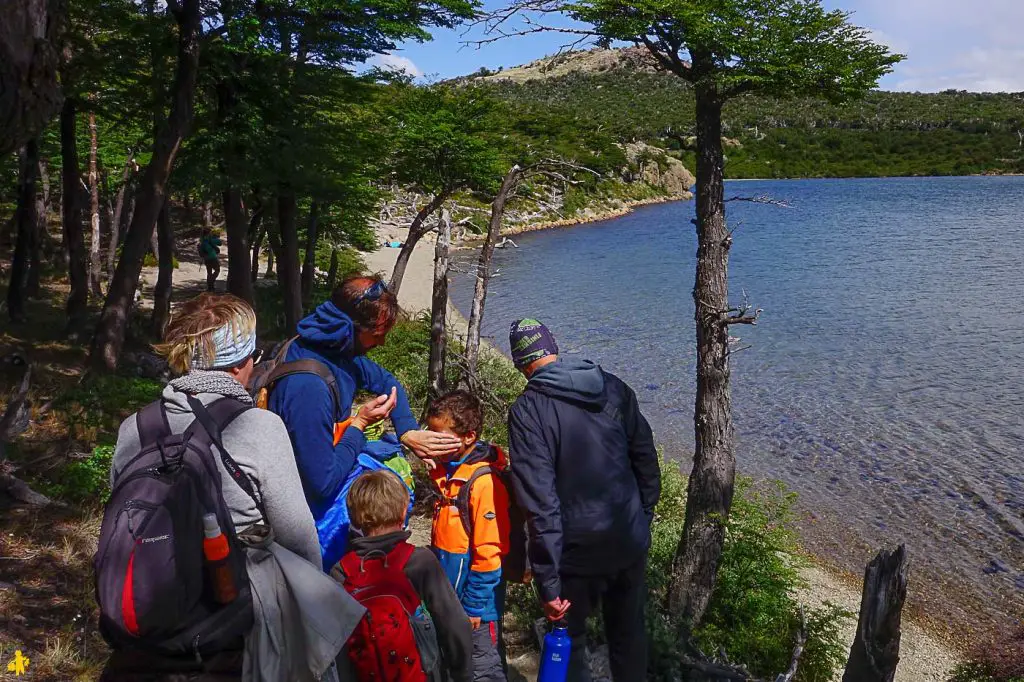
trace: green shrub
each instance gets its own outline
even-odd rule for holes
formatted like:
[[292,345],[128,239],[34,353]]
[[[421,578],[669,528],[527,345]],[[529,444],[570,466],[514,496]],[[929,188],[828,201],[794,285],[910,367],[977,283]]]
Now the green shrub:
[[106,503],[110,496],[109,477],[114,449],[114,445],[97,445],[88,458],[74,461],[65,468],[58,481],[49,486],[49,492],[64,499],[80,502],[91,502]]
[[89,442],[104,442],[104,435],[115,436],[121,421],[129,415],[158,397],[163,389],[163,383],[156,380],[114,374],[116,375],[92,375],[73,389],[65,393],[55,401],[55,408],[63,412],[72,437]]
[[[792,506],[796,496],[778,483],[757,490],[750,478],[738,477],[713,597],[700,627],[694,633],[696,643],[704,652],[726,651],[730,660],[741,662],[759,677],[779,673],[788,668],[800,619],[796,590],[804,584],[798,571],[802,561],[796,553],[796,537],[792,525]],[[663,495],[656,510],[648,572],[650,597],[649,624],[651,635],[651,669],[655,679],[669,679],[676,675],[679,656],[675,639],[675,625],[657,612],[665,597],[676,548],[682,531],[686,500],[686,480],[675,463],[662,463]],[[826,682],[843,663],[846,653],[839,636],[839,624],[852,614],[836,606],[828,605],[806,612],[807,640],[796,678],[805,682]]]
[[[145,253],[143,264],[146,267],[158,267],[159,264],[157,256],[151,252]],[[174,269],[179,269],[180,263],[176,256],[172,256],[172,264]]]

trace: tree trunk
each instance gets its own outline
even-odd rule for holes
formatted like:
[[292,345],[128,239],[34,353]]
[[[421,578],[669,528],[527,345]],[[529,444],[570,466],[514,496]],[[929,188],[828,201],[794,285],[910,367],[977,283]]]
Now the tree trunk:
[[275,257],[281,252],[280,236],[272,229],[268,229],[268,237],[271,247],[268,252],[267,268],[264,274],[265,279],[276,278],[275,265]]
[[7,295],[8,311],[11,321],[24,321],[26,318],[24,306],[32,246],[37,227],[36,204],[36,187],[39,155],[38,140],[34,138],[27,142],[21,154],[15,219],[16,223],[16,240],[12,263],[10,281]]
[[697,179],[696,221],[698,241],[694,297],[697,346],[697,373],[695,411],[695,450],[693,466],[688,485],[688,498],[683,532],[674,562],[669,591],[669,613],[680,614],[682,627],[691,629],[699,625],[713,592],[724,539],[724,529],[732,502],[735,473],[734,442],[729,385],[728,328],[723,321],[728,305],[727,273],[729,242],[725,218],[723,172],[724,157],[721,139],[721,102],[716,92],[698,88],[696,93]]
[[427,218],[435,212],[452,193],[446,190],[438,194],[425,206],[418,212],[410,228],[408,236],[397,257],[389,288],[392,292],[397,297],[411,256],[418,241],[433,228],[425,227]]
[[230,186],[223,191],[223,200],[228,256],[227,291],[252,304],[254,300],[249,244],[250,229],[243,202],[241,190],[234,186]]
[[89,278],[91,294],[98,298],[102,296],[100,284],[101,276],[100,243],[99,196],[97,164],[97,155],[98,143],[95,113],[91,110],[88,116],[90,136],[90,145],[88,183],[90,195],[90,220],[91,230]]
[[320,204],[314,200],[311,204],[308,226],[304,261],[301,274],[301,298],[304,308],[310,305],[315,276],[316,254],[316,246],[318,238],[318,225],[320,210]]
[[31,2],[22,1],[0,2],[0,158],[25,145],[40,134],[49,122],[61,110],[63,98],[58,81],[59,48],[65,23],[66,0],[39,0]]
[[35,174],[36,180],[35,185],[37,190],[33,196],[35,221],[31,234],[29,266],[24,293],[26,298],[37,298],[40,292],[42,263],[41,252],[46,230],[46,206],[43,192],[38,191],[44,179],[44,168],[41,160],[37,159]]
[[338,248],[332,248],[331,258],[327,280],[327,291],[333,293],[336,285],[339,265]]
[[174,94],[167,122],[156,139],[152,159],[140,180],[135,210],[97,329],[92,352],[92,362],[96,368],[112,370],[116,367],[124,340],[130,311],[138,283],[147,242],[153,230],[159,211],[164,206],[166,185],[177,153],[192,118],[200,49],[199,37],[201,16],[199,0],[181,0],[180,9],[176,14],[179,30],[177,68],[173,89]]
[[901,633],[901,614],[907,588],[907,559],[905,545],[900,545],[895,552],[880,551],[866,568],[857,631],[843,677],[843,682],[893,682],[898,662]]
[[69,98],[62,108],[60,123],[61,127],[62,177],[62,201],[63,209],[62,228],[67,251],[70,292],[66,308],[67,330],[71,335],[81,332],[87,314],[88,292],[88,279],[83,228],[80,207],[80,175],[77,145],[76,108],[75,101]]
[[490,265],[497,240],[500,234],[507,199],[514,189],[522,173],[522,168],[517,164],[508,171],[491,206],[491,215],[487,235],[479,256],[474,293],[468,327],[465,355],[466,365],[466,374],[463,379],[464,383],[471,388],[476,389],[476,376],[479,354],[481,327],[490,275]]
[[173,284],[174,237],[168,209],[169,201],[166,201],[158,216],[156,232],[158,241],[158,277],[154,292],[154,305],[151,321],[151,333],[155,339],[162,340],[166,331],[170,316],[170,306]]
[[278,222],[281,244],[278,267],[278,280],[284,303],[285,323],[290,335],[302,317],[302,304],[298,252],[298,238],[296,222],[296,199],[294,194],[287,190],[278,195]]
[[251,264],[251,280],[254,284],[258,279],[259,273],[260,260],[259,260],[263,242],[266,234],[266,228],[262,224],[262,219],[260,216],[260,225],[252,245]]
[[107,259],[108,289],[115,269],[117,249],[119,245],[120,235],[124,212],[125,200],[128,190],[134,159],[130,158],[126,164],[122,179],[122,184],[118,191],[111,221],[111,229]]
[[446,320],[448,297],[449,252],[451,229],[451,217],[449,211],[445,210],[441,213],[439,233],[435,248],[433,289],[432,295],[430,350],[428,366],[428,397],[431,401],[443,394],[446,388],[445,366],[447,337]]

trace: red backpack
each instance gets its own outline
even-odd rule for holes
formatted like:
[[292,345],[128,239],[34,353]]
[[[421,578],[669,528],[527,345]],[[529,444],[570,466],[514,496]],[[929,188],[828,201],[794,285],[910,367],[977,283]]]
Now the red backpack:
[[381,552],[360,557],[354,552],[347,553],[339,563],[345,577],[344,588],[367,609],[348,642],[348,652],[357,679],[378,682],[424,682],[432,671],[435,661],[423,661],[419,644],[426,644],[425,653],[429,659],[430,644],[423,642],[423,634],[433,637],[432,627],[427,617],[417,614],[422,601],[404,572],[404,568],[415,549],[413,545],[401,541],[386,555]]

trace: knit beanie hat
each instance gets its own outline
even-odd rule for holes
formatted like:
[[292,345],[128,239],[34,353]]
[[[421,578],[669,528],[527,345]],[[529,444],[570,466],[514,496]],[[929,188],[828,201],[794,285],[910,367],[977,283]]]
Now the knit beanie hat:
[[522,368],[541,358],[551,355],[557,355],[559,351],[554,338],[546,326],[535,319],[529,318],[515,321],[511,324],[509,336],[511,353],[514,364],[517,368]]

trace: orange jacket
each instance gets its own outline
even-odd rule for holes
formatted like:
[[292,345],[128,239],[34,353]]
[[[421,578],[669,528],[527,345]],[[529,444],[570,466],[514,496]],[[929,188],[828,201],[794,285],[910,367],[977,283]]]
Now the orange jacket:
[[[468,615],[490,622],[500,618],[495,592],[501,581],[501,563],[510,546],[509,495],[502,481],[493,473],[483,473],[473,480],[465,507],[460,514],[460,492],[476,471],[484,467],[501,470],[509,465],[504,453],[497,445],[478,443],[475,449],[461,461],[438,465],[430,472],[441,496],[435,507],[432,533],[432,546]],[[467,531],[467,525],[471,528],[472,539]]]

